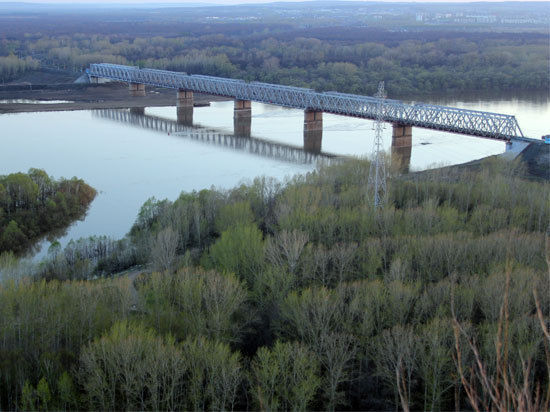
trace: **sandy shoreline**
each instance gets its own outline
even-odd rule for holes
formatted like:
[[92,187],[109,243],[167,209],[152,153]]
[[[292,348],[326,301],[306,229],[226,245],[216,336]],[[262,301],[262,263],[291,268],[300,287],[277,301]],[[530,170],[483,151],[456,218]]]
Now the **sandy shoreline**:
[[[126,84],[111,83],[103,85],[86,87],[79,87],[68,85],[62,88],[31,90],[8,90],[0,88],[0,100],[40,100],[40,104],[28,103],[0,103],[0,113],[44,112],[51,111],[59,111],[105,109],[133,108],[171,106],[176,106],[176,90],[149,87],[145,96],[131,96]],[[202,106],[207,105],[212,101],[228,100],[222,97],[199,94],[194,94],[194,106]],[[48,104],[44,101],[69,101],[72,103],[56,103]]]

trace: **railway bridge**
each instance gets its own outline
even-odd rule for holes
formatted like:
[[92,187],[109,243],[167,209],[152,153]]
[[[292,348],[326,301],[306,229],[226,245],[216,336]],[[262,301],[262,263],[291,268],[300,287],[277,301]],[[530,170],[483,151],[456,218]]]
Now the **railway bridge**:
[[177,90],[178,117],[192,119],[193,105],[193,93],[202,93],[226,97],[234,99],[234,118],[236,127],[250,128],[251,108],[251,101],[260,102],[304,110],[304,147],[320,151],[322,136],[323,112],[374,120],[378,118],[393,125],[392,142],[392,151],[404,150],[409,157],[412,143],[412,127],[418,127],[506,141],[514,139],[533,141],[524,136],[515,117],[511,115],[455,108],[421,103],[409,104],[396,100],[333,92],[317,92],[311,89],[201,75],[191,75],[184,73],[103,63],[91,64],[87,72],[92,82],[97,82],[102,78],[128,83],[131,94],[135,96],[145,95],[145,85]]

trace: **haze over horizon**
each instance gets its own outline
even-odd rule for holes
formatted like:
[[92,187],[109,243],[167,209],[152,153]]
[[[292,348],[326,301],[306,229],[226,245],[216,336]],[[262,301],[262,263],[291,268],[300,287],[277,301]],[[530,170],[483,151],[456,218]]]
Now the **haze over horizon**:
[[[106,0],[76,0],[26,0],[22,1],[6,0],[0,0],[0,3],[18,3],[22,4],[26,3],[49,4],[68,4],[72,5],[83,4],[108,4],[112,5],[121,4],[129,5],[136,4],[156,4],[160,5],[171,4],[192,4],[197,5],[203,3],[206,5],[211,5],[215,4],[220,5],[248,4],[263,3],[297,2],[312,1],[317,0],[214,0],[208,1],[186,0],[162,0],[158,1],[146,0],[118,0],[114,1]],[[472,0],[467,1],[461,0],[405,0],[377,0],[373,1],[367,0],[332,0],[338,2],[342,1],[369,2],[408,3],[462,3],[511,2],[519,3],[528,2],[545,2],[550,3],[550,1],[546,0],[484,0],[480,1]]]

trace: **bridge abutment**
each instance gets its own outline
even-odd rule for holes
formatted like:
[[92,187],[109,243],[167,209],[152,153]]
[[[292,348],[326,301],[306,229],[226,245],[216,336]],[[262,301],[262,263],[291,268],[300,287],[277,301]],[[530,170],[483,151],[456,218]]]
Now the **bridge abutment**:
[[400,173],[407,173],[409,172],[412,147],[412,126],[405,125],[397,123],[393,123],[392,141],[391,148],[391,165],[392,169]]
[[99,77],[91,76],[88,78],[90,79],[90,83],[93,84],[98,84],[99,82]]
[[194,104],[193,91],[189,90],[179,89],[177,93],[177,106],[178,108],[183,107],[188,107],[193,108]]
[[320,153],[322,146],[322,129],[323,125],[322,118],[322,111],[305,110],[304,115],[304,150],[313,153]]
[[145,96],[146,94],[145,88],[145,84],[137,83],[129,83],[129,89],[131,96]]

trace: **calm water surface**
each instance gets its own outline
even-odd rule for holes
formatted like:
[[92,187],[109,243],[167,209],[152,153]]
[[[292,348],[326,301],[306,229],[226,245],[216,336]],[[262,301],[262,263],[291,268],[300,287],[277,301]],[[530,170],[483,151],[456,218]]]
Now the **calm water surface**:
[[[142,116],[129,116],[127,111],[75,111],[8,114],[0,115],[0,174],[25,171],[32,167],[44,169],[55,178],[76,176],[83,179],[99,191],[84,221],[75,222],[60,241],[63,246],[71,239],[96,235],[107,235],[118,239],[128,232],[142,204],[149,197],[174,199],[183,191],[199,190],[212,187],[229,188],[260,175],[271,176],[279,179],[313,170],[317,156],[296,156],[303,144],[303,111],[256,103],[252,107],[252,142],[260,142],[263,151],[241,139],[231,139],[233,131],[233,101],[212,103],[209,107],[194,108],[193,124],[197,129],[184,128],[177,133],[146,128],[129,122],[128,117],[135,119]],[[457,164],[504,152],[506,144],[496,141],[414,128],[410,169],[424,169],[438,165]],[[368,156],[372,150],[374,133],[372,121],[324,114],[322,152],[339,155]],[[550,118],[550,105],[547,99],[542,101],[515,100],[477,101],[437,101],[450,106],[516,115],[525,136],[537,137],[550,132],[543,121]],[[145,109],[145,119],[156,119],[157,129],[176,124],[176,107],[162,107]],[[391,126],[384,131],[384,146],[389,152],[391,143]],[[46,241],[40,255],[44,254],[50,244]]]

